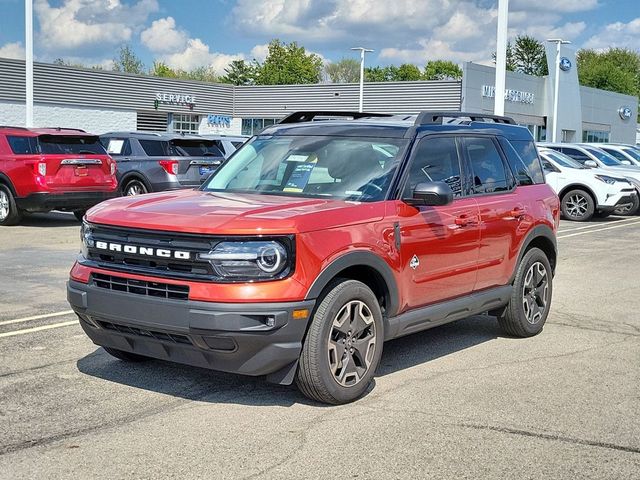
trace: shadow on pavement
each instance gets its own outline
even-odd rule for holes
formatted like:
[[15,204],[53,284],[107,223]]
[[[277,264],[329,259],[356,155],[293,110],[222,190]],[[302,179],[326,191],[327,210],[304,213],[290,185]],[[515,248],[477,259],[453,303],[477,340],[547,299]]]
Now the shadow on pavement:
[[[115,359],[100,348],[77,361],[77,367],[82,373],[105,380],[137,388],[191,400],[215,403],[228,403],[258,406],[290,406],[296,403],[327,407],[304,397],[293,385],[289,387],[270,384],[260,378],[231,374],[155,360],[138,363],[128,363]],[[476,316],[386,343],[377,376],[384,376],[458,352],[499,337],[499,328],[492,317]]]
[[56,212],[51,212],[47,213],[40,213],[26,214],[23,218],[19,225],[25,227],[64,227],[75,226],[80,227],[81,223],[70,213]]

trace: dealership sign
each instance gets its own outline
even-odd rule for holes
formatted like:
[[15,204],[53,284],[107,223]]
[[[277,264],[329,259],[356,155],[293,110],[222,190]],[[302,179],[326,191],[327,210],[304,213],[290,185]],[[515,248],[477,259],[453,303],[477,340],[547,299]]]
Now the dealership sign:
[[[534,102],[534,97],[535,97],[533,93],[510,89],[505,89],[504,98],[507,101],[516,103],[533,104]],[[483,85],[482,88],[482,96],[488,98],[495,98],[495,86]]]
[[559,61],[559,68],[563,71],[567,72],[571,69],[572,65],[571,61],[566,57],[562,57]]
[[183,105],[187,106],[192,109],[195,105],[196,99],[194,95],[186,94],[160,93],[155,93],[154,105],[157,110],[159,104],[178,105]]
[[625,120],[629,120],[632,116],[632,111],[630,107],[628,106],[623,106],[618,109],[618,113],[621,119],[627,121]]
[[209,114],[207,117],[207,125],[210,127],[218,127],[231,128],[231,116]]

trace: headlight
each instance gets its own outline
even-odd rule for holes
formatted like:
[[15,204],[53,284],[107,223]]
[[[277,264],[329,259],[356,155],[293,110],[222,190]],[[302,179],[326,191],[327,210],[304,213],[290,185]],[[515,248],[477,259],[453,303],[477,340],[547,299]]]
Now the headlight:
[[276,240],[269,241],[250,241],[222,242],[215,246],[210,252],[197,254],[199,259],[209,261],[218,275],[222,277],[231,278],[264,279],[276,278],[284,274],[289,266],[289,256],[285,246]]
[[625,180],[612,177],[604,175],[595,175],[595,178],[603,182],[611,185],[617,182],[618,181],[625,181]]
[[94,247],[94,241],[91,228],[88,224],[83,221],[80,231],[81,243],[81,252],[84,257],[88,259],[88,247]]

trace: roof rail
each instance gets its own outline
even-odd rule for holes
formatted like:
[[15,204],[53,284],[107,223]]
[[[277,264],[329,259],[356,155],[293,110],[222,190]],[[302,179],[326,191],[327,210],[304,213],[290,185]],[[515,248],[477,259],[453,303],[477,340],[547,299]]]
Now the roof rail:
[[76,131],[86,133],[86,131],[82,129],[76,128],[62,127],[58,126],[56,127],[38,127],[44,129],[58,130],[56,131],[67,130]]
[[7,129],[26,130],[24,131],[29,130],[28,128],[24,127],[16,126],[4,125],[0,125],[0,128]]
[[[463,119],[466,118],[473,122],[499,123],[506,124],[516,125],[515,121],[512,117],[500,116],[491,114],[462,112],[458,111],[423,111],[418,114],[414,124],[416,125],[443,124],[445,118]],[[492,119],[492,122],[487,121]]]
[[389,114],[365,112],[339,111],[299,111],[290,114],[281,120],[278,124],[284,124],[308,122],[312,121],[316,117],[320,116],[341,117],[349,117],[356,119],[371,117],[392,117],[393,115]]

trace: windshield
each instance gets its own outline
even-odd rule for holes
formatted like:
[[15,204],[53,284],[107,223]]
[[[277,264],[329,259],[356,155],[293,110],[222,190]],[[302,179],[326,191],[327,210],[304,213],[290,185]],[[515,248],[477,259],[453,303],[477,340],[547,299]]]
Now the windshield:
[[633,148],[627,147],[621,149],[625,152],[625,153],[633,158],[638,161],[640,161],[640,151],[637,150]]
[[577,169],[589,169],[573,159],[559,152],[551,151],[546,151],[542,154],[554,161],[559,165],[563,167]]
[[216,146],[215,142],[206,140],[173,140],[171,143],[175,148],[177,155],[184,156],[215,156],[222,157],[223,155],[219,148]]
[[398,158],[407,141],[402,139],[313,136],[261,136],[242,146],[232,158],[215,172],[214,176],[202,187],[207,191],[227,191],[328,198],[370,202],[384,199],[398,164]]
[[106,155],[106,151],[99,141],[99,137],[89,136],[69,136],[41,135],[38,139],[41,154],[79,154]]
[[621,164],[616,158],[610,155],[599,149],[595,148],[584,147],[585,150],[594,156],[605,165],[610,166],[620,166]]

